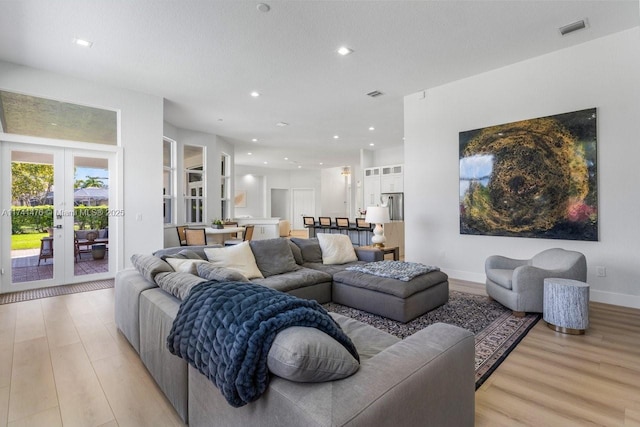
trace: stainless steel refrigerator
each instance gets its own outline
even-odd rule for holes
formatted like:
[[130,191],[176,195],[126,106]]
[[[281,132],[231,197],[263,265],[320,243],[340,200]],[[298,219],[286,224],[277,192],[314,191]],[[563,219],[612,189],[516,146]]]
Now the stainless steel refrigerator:
[[393,221],[397,220],[402,221],[404,220],[404,212],[403,193],[381,193],[381,206],[388,206],[390,219]]

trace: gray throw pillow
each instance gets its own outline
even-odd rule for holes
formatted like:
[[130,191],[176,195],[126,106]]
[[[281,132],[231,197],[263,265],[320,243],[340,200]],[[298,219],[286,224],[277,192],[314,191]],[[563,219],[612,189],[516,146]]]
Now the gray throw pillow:
[[277,334],[268,354],[267,364],[270,371],[277,376],[296,382],[322,382],[336,380],[348,377],[357,371],[360,365],[344,346],[325,333],[315,328],[294,326],[285,329]]
[[156,282],[159,287],[165,291],[182,300],[187,296],[192,288],[197,285],[206,281],[207,280],[189,273],[177,272],[170,272],[168,273],[161,273],[156,276]]
[[173,268],[165,261],[153,255],[139,254],[133,254],[131,260],[133,265],[144,277],[147,281],[153,282],[156,275],[162,272],[174,272]]
[[231,269],[223,267],[214,266],[213,264],[209,263],[203,263],[197,265],[197,274],[202,278],[209,280],[213,280],[221,282],[237,281],[246,282],[250,281],[243,274],[236,270]]
[[296,264],[301,265],[302,265],[304,261],[302,255],[302,253],[300,247],[291,241],[292,240],[287,239],[290,248],[294,257]]
[[184,249],[176,253],[161,256],[162,260],[166,260],[166,258],[189,259],[199,260],[204,258],[200,257],[196,252],[188,249]]
[[286,239],[282,238],[274,238],[276,239],[256,240],[251,240],[249,243],[259,270],[261,271],[264,277],[267,277],[297,270],[301,268],[296,263],[292,252]]
[[322,263],[322,252],[317,238],[306,239],[296,238],[290,238],[301,250],[303,261],[309,263]]

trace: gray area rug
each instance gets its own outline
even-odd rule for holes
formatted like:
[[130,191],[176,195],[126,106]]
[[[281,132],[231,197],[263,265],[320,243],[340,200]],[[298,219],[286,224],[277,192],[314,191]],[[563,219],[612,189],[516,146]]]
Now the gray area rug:
[[69,294],[96,290],[110,288],[114,288],[114,279],[104,279],[106,280],[101,280],[76,284],[56,286],[30,290],[8,293],[4,294],[0,294],[0,305],[31,300]]
[[449,301],[444,305],[429,312],[405,324],[370,313],[333,303],[324,304],[325,309],[353,318],[390,333],[400,338],[404,338],[434,323],[441,322],[455,325],[467,329],[475,334],[476,360],[475,366],[476,374],[476,389],[480,387],[484,382],[537,322],[542,315],[536,314],[528,314],[522,318],[513,316],[510,311],[497,302],[483,296],[454,291],[450,291]]

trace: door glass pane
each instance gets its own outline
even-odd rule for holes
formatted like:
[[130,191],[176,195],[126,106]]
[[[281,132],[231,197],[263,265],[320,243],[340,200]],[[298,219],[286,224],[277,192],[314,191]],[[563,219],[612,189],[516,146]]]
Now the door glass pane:
[[109,268],[108,263],[109,233],[109,177],[108,160],[104,158],[96,158],[75,156],[74,161],[74,253],[74,272],[75,276],[107,272]]
[[52,154],[16,151],[11,151],[11,259],[12,283],[20,283],[41,280],[52,279],[54,274],[53,251],[53,197],[54,162]]

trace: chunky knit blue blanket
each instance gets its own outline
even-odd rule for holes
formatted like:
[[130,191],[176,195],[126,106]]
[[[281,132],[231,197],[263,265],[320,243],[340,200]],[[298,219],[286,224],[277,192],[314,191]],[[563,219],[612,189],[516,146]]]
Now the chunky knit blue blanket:
[[238,282],[223,283],[212,281],[195,286],[182,303],[167,340],[167,345],[170,352],[184,359],[213,382],[232,406],[239,407],[257,399],[267,389],[269,378],[267,355],[277,333],[290,326],[314,327],[323,331],[338,341],[359,361],[358,354],[352,342],[336,323],[316,301],[301,299],[257,284]]

